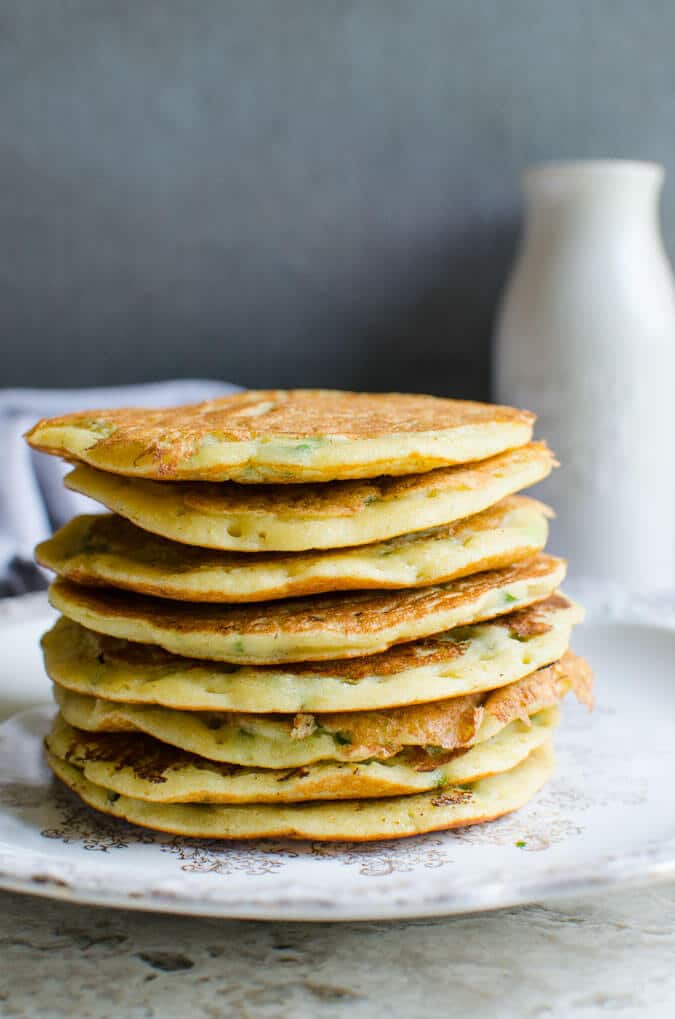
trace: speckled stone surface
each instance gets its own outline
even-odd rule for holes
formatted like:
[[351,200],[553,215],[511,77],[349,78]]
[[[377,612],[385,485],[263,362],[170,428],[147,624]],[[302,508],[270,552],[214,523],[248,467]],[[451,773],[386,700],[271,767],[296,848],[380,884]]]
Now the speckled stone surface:
[[203,920],[80,907],[8,894],[0,894],[0,1015],[64,1017],[123,1017],[273,1019],[384,1019],[393,1015],[426,1019],[458,1015],[494,1019],[556,1019],[613,1016],[659,1019],[673,1016],[675,1004],[675,884],[620,892],[619,894],[443,920],[390,923],[312,925]]

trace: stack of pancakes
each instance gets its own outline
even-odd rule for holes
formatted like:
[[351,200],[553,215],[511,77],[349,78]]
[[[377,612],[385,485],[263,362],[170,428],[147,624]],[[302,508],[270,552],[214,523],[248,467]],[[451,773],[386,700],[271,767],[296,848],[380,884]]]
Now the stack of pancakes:
[[58,574],[49,597],[62,616],[42,641],[60,712],[46,741],[49,766],[84,801],[102,811],[148,827],[184,835],[238,838],[269,836],[354,840],[401,836],[489,820],[521,806],[535,794],[552,772],[551,736],[559,720],[558,704],[570,689],[590,706],[592,679],[587,665],[568,650],[571,629],[583,612],[557,590],[565,575],[565,562],[545,554],[548,508],[516,493],[546,476],[555,464],[548,448],[532,439],[533,415],[508,408],[420,396],[309,391],[250,391],[195,406],[159,411],[126,410],[88,412],[40,422],[27,436],[32,447],[76,462],[65,483],[113,512],[77,517],[37,549],[38,561]]

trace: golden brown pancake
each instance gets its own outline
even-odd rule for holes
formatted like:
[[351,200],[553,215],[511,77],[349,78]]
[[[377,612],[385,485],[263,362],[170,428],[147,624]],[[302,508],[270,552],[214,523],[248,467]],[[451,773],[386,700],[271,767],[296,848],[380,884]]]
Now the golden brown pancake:
[[525,720],[531,715],[558,704],[570,689],[586,704],[592,706],[592,675],[587,663],[568,652],[562,660],[498,690],[378,712],[363,712],[264,716],[251,714],[179,712],[164,708],[121,704],[85,697],[55,686],[54,694],[65,720],[74,728],[94,732],[142,732],[170,745],[208,759],[250,767],[289,768],[304,766],[322,760],[357,762],[373,758],[382,761],[416,747],[423,763],[428,763],[428,753],[451,752],[490,738],[515,719]]
[[133,643],[89,630],[62,616],[42,640],[46,670],[55,683],[77,693],[123,703],[153,704],[188,711],[235,711],[257,713],[284,713],[370,710],[438,700],[506,685],[539,668],[558,660],[568,648],[572,627],[583,619],[582,609],[559,594],[488,622],[461,627],[414,642],[399,644],[380,654],[321,663],[302,663],[283,666],[235,666],[228,663],[202,661],[173,655],[156,646]]
[[45,741],[47,749],[56,757],[82,770],[87,780],[127,797],[161,803],[283,803],[405,795],[441,789],[448,785],[471,782],[512,769],[538,747],[549,741],[560,720],[560,711],[552,706],[523,721],[513,721],[489,739],[468,748],[444,754],[401,754],[383,763],[373,759],[355,763],[322,761],[303,767],[288,769],[247,768],[213,761],[169,746],[148,736],[132,733],[89,733],[73,728],[58,714]]
[[527,412],[504,407],[418,395],[390,393],[367,394],[326,390],[248,391],[194,405],[157,410],[139,409],[93,410],[42,420],[26,435],[31,447],[118,474],[162,480],[232,480],[244,483],[318,481],[416,473],[449,464],[477,461],[530,441],[535,416]]
[[240,552],[291,551],[338,548],[367,544],[463,519],[484,510],[508,496],[547,477],[556,462],[544,443],[532,443],[473,465],[441,469],[402,478],[379,478],[371,482],[351,481],[287,486],[190,483],[164,484],[160,482],[126,478],[81,465],[66,477],[66,486],[95,500],[144,529],[184,544]]
[[531,799],[550,777],[555,767],[551,744],[543,744],[512,770],[466,785],[452,786],[422,794],[381,799],[293,804],[254,804],[240,806],[213,804],[157,804],[122,796],[87,780],[80,769],[47,752],[47,760],[54,773],[84,802],[102,812],[148,828],[180,835],[206,838],[245,839],[269,837],[334,841],[364,841],[403,837],[491,820],[521,807]]
[[478,515],[457,523],[347,550],[294,553],[227,553],[183,545],[148,533],[118,515],[94,514],[74,518],[51,538],[36,547],[36,560],[62,577],[87,586],[111,586],[168,599],[225,603],[245,603],[343,590],[390,589],[424,586],[507,565],[541,551],[546,542],[548,508],[534,500],[514,495]]
[[375,654],[395,644],[417,639],[457,626],[491,618],[549,597],[565,577],[565,562],[554,557],[541,554],[508,567],[429,587],[389,592],[354,592],[248,605],[223,606],[211,604],[170,602],[120,590],[87,588],[59,578],[50,588],[50,603],[65,615],[88,628],[136,642],[156,644],[177,655],[245,664],[275,664],[288,661],[316,661]]

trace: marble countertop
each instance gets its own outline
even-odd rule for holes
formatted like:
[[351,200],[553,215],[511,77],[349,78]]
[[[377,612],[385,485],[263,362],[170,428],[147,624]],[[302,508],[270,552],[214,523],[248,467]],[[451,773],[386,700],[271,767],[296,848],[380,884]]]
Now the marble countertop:
[[0,1015],[4,1017],[156,1017],[258,1019],[376,1019],[399,1016],[427,1019],[457,1015],[479,1019],[556,1019],[619,1016],[623,1019],[671,1019],[675,1008],[675,883],[604,896],[450,919],[407,922],[320,925],[207,920],[88,908],[9,894],[0,894]]

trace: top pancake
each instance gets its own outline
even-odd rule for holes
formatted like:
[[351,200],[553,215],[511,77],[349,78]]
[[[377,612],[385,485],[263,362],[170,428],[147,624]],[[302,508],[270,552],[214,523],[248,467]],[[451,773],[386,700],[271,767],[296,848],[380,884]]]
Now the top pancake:
[[323,481],[418,473],[442,466],[477,461],[530,441],[535,415],[511,408],[421,395],[354,393],[328,390],[248,391],[194,405],[158,410],[134,408],[86,411],[40,421],[26,436],[31,447],[74,461],[80,461],[112,473],[158,480],[233,480],[241,483]]

